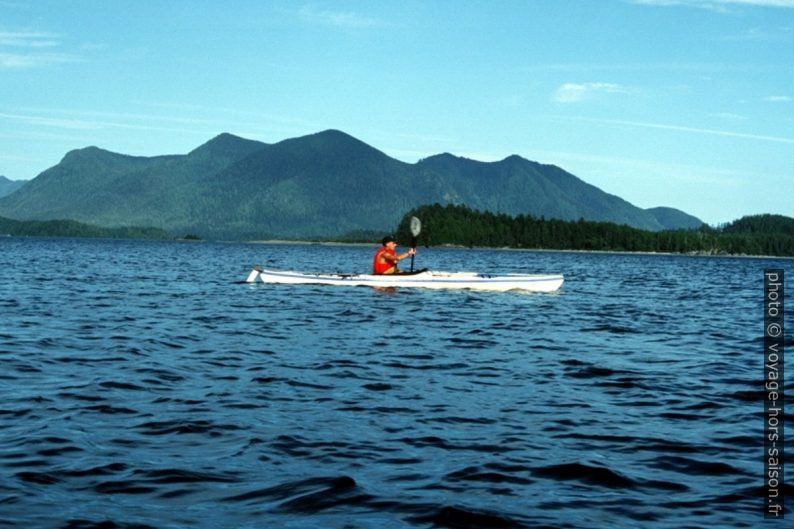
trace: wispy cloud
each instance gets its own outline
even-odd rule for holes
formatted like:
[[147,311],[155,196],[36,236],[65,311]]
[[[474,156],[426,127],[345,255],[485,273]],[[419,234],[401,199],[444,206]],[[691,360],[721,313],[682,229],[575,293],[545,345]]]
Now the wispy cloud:
[[[17,131],[16,139],[23,128],[27,134],[50,134],[50,132],[83,134],[92,137],[98,133],[104,135],[111,131],[143,131],[177,133],[183,135],[210,137],[224,131],[252,138],[259,138],[266,132],[274,130],[285,130],[289,133],[300,131],[318,129],[317,125],[311,124],[305,125],[303,120],[286,116],[268,115],[231,109],[161,104],[147,105],[159,110],[170,110],[178,114],[203,108],[202,116],[215,112],[214,117],[195,118],[171,114],[167,112],[147,113],[94,111],[59,108],[48,108],[32,107],[22,108],[15,112],[0,112],[0,121],[13,122]],[[244,115],[249,121],[239,119]],[[95,139],[84,139],[83,141],[95,141]]]
[[380,26],[384,24],[382,20],[351,11],[339,11],[319,9],[312,6],[306,5],[298,10],[298,15],[304,20],[313,24],[318,24],[342,28],[368,28]]
[[54,53],[8,53],[0,52],[0,68],[13,69],[34,68],[47,66],[51,65],[82,61],[81,57],[72,54]]
[[45,48],[58,46],[60,43],[58,35],[46,32],[40,32],[24,31],[12,32],[0,31],[0,46],[5,46],[23,48]]
[[[73,117],[56,117],[61,111],[53,110],[39,115],[32,113],[23,114],[15,113],[0,113],[0,120],[11,121],[32,127],[39,130],[43,128],[77,131],[95,131],[116,129],[146,131],[158,131],[207,135],[217,133],[217,130],[202,130],[195,126],[198,120],[191,120],[152,116],[148,119],[144,116],[135,114],[97,113],[90,112],[78,113]],[[161,124],[156,124],[158,120]]]
[[583,101],[592,97],[597,94],[605,93],[609,94],[620,93],[629,93],[627,88],[617,84],[600,82],[590,82],[588,83],[566,83],[560,86],[556,91],[553,97],[554,101],[565,104],[576,103]]
[[711,114],[712,116],[720,119],[736,121],[742,120],[746,120],[748,118],[745,116],[740,114],[728,112],[721,112],[719,113]]
[[733,42],[772,43],[777,44],[788,43],[794,39],[794,32],[790,26],[754,26],[725,36],[720,39],[729,42]]
[[764,98],[764,101],[774,103],[788,103],[792,101],[792,97],[786,96],[777,95],[773,95]]
[[628,0],[630,3],[642,5],[659,6],[667,7],[672,6],[679,6],[706,9],[721,12],[730,12],[733,7],[747,6],[756,7],[783,8],[794,8],[794,0]]
[[539,151],[537,154],[544,159],[552,160],[564,167],[586,167],[578,173],[590,177],[600,175],[610,180],[615,174],[643,175],[645,183],[650,180],[660,180],[666,184],[672,179],[688,184],[697,183],[707,185],[740,185],[748,175],[735,170],[695,164],[678,163],[667,160],[661,161],[657,160],[607,156],[577,152],[563,151]]
[[560,117],[559,119],[624,126],[665,130],[701,134],[720,136],[788,144],[794,144],[794,138],[744,133],[731,131],[665,124],[624,120],[596,119],[580,117]]
[[76,62],[82,60],[79,56],[73,54],[54,51],[43,51],[47,50],[54,50],[61,46],[60,36],[53,33],[37,31],[0,31],[0,68],[9,69],[18,69],[42,67],[57,64]]
[[10,120],[30,125],[51,127],[76,130],[89,130],[102,128],[102,124],[97,122],[92,122],[79,119],[66,119],[20,114],[0,113],[0,119],[6,120]]

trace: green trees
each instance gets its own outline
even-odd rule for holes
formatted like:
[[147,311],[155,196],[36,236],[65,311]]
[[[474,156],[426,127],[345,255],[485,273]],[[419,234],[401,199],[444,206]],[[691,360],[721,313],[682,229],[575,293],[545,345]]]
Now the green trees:
[[410,241],[409,221],[411,216],[419,217],[424,225],[419,244],[430,246],[445,245],[573,250],[682,253],[794,256],[794,219],[777,215],[764,215],[745,217],[718,229],[703,225],[700,229],[652,232],[606,222],[548,220],[525,215],[512,216],[479,211],[463,206],[432,204],[413,209],[404,216],[397,230],[398,240]]
[[0,235],[47,237],[72,237],[130,239],[152,239],[165,240],[174,238],[169,234],[157,228],[139,227],[129,227],[105,228],[69,220],[35,221],[20,221],[0,217]]

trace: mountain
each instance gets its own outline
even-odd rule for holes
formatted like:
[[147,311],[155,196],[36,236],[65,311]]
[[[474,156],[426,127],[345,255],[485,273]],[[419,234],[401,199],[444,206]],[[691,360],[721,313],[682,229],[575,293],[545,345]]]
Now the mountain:
[[436,194],[441,193],[443,200],[435,200],[440,203],[464,204],[478,210],[515,215],[524,213],[540,217],[568,220],[582,219],[613,222],[650,230],[669,229],[666,225],[658,221],[655,216],[614,195],[606,193],[558,167],[530,161],[514,155],[498,162],[487,163],[461,158],[448,154],[443,154],[420,161],[417,166],[428,182],[436,183]]
[[699,229],[704,223],[700,219],[674,208],[664,207],[648,208],[645,211],[653,216],[659,224],[661,224],[666,230],[681,229]]
[[8,195],[15,191],[24,185],[28,181],[19,181],[11,180],[3,176],[0,176],[0,197]]
[[216,174],[234,161],[241,159],[263,144],[225,134],[217,137],[188,154],[151,157],[138,157],[116,154],[93,146],[69,152],[59,164],[45,171],[34,179],[18,195],[0,198],[2,215],[21,220],[37,220],[70,219],[105,227],[147,226],[176,231],[191,223],[193,203],[204,191],[195,185],[200,179]]
[[640,209],[614,195],[610,195],[555,166],[533,162],[514,155],[497,162],[480,162],[444,153],[411,164],[401,162],[341,131],[330,130],[268,145],[224,133],[185,155],[133,157],[91,147],[69,152],[60,163],[42,173],[13,195],[0,198],[0,215],[22,220],[70,219],[109,227],[144,225],[165,229],[177,235],[189,233],[208,238],[236,239],[334,237],[361,230],[392,231],[407,210],[425,204],[462,204],[478,210],[560,219],[608,221],[651,230],[690,227],[692,216],[663,207],[664,213]]

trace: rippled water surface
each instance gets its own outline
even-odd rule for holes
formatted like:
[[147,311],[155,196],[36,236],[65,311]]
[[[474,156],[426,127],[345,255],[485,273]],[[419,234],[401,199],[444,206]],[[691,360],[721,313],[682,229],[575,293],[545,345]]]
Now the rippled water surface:
[[603,527],[758,527],[762,521],[763,268],[785,268],[791,261],[746,259],[434,249],[420,249],[416,265],[433,269],[495,272],[564,273],[567,282],[555,295],[244,284],[251,264],[310,271],[365,271],[375,248],[352,246],[253,245],[0,238],[0,527],[125,527],[454,528],[549,527],[593,529]]

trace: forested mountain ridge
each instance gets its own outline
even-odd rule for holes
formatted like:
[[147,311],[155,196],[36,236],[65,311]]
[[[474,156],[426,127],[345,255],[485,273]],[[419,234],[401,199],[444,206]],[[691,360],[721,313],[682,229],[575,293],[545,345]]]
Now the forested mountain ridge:
[[704,225],[697,229],[660,231],[655,232],[604,222],[541,219],[525,215],[514,216],[477,211],[464,206],[432,204],[419,207],[406,213],[397,229],[397,238],[403,245],[411,240],[410,219],[414,215],[423,222],[418,244],[430,246],[447,245],[536,249],[642,252],[684,253],[703,255],[749,255],[794,256],[794,219],[777,215],[762,215],[745,217],[720,228],[712,228]]
[[3,176],[0,176],[0,197],[5,196],[15,191],[24,185],[27,181],[19,181],[11,180]]
[[155,228],[135,227],[103,228],[69,220],[29,221],[19,221],[0,217],[0,236],[45,237],[111,238],[120,239],[152,239],[161,240],[174,239],[169,233]]
[[657,221],[667,229],[693,229],[701,227],[703,223],[701,220],[678,209],[666,207],[656,207],[644,210],[652,215]]
[[794,219],[782,215],[768,214],[746,216],[727,224],[719,229],[725,233],[744,234],[779,234],[783,235],[794,236]]
[[435,155],[412,164],[399,161],[341,131],[330,130],[269,145],[223,133],[187,154],[146,157],[127,156],[92,147],[69,152],[59,164],[45,171],[14,194],[0,198],[0,215],[21,220],[69,219],[109,227],[136,225],[158,227],[176,235],[191,233],[207,238],[232,239],[295,238],[332,238],[358,231],[383,231],[392,230],[406,210],[428,203],[459,204],[496,213],[576,220],[607,221],[652,230],[695,227],[701,221],[675,209],[660,208],[666,213],[638,208],[620,198],[604,192],[556,166],[540,164],[514,155],[497,162],[481,162],[446,154]]

